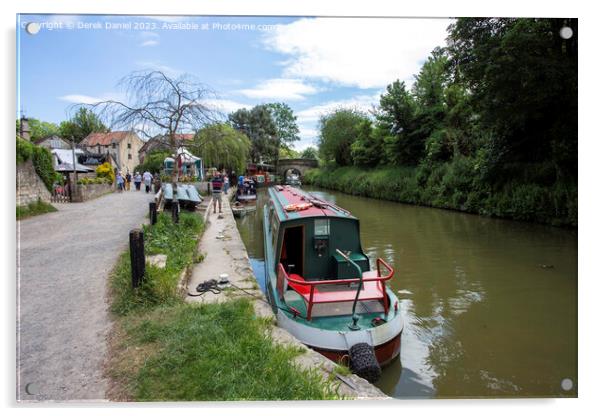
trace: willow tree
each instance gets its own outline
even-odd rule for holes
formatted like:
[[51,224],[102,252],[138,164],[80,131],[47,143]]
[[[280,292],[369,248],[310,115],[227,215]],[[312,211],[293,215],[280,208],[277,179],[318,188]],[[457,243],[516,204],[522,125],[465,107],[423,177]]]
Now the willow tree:
[[[195,132],[218,119],[219,114],[210,103],[216,98],[212,90],[191,76],[186,74],[173,78],[160,71],[139,71],[131,73],[122,79],[118,85],[125,94],[125,101],[109,100],[100,102],[90,105],[97,113],[113,129],[121,129],[134,131],[147,138],[161,141],[163,146],[176,155],[178,150],[183,145],[181,133]],[[174,169],[171,182],[176,183],[178,178],[178,170]]]
[[202,157],[206,166],[212,166],[218,168],[227,168],[239,172],[244,171],[251,147],[251,142],[245,134],[236,130],[227,123],[214,123],[199,130],[195,137],[193,144],[188,146],[192,152]]

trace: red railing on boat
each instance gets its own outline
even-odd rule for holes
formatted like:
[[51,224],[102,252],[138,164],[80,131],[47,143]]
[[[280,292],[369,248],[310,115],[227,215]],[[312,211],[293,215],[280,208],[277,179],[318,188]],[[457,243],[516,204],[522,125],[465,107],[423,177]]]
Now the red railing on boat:
[[[311,320],[311,313],[314,304],[341,302],[354,302],[357,293],[357,289],[342,290],[336,291],[320,291],[318,286],[350,284],[360,282],[359,278],[325,280],[306,281],[302,276],[294,274],[288,274],[285,270],[283,264],[279,263],[278,267],[277,284],[277,290],[281,298],[284,299],[284,283],[287,282],[289,286],[303,298],[307,305],[307,320]],[[386,291],[385,282],[393,277],[394,273],[394,269],[381,258],[378,258],[376,271],[364,272],[361,280],[364,287],[359,293],[359,301],[372,300],[382,300],[385,314],[388,313],[389,306]],[[381,266],[387,270],[387,274],[382,276]]]

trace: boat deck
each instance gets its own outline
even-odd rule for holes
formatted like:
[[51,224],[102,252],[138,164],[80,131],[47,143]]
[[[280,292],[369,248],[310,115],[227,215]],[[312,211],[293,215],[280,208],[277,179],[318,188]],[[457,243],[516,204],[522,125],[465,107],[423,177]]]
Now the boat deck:
[[[352,306],[353,302],[332,302],[334,303],[314,304],[312,311],[312,320],[304,322],[309,326],[313,326],[323,329],[348,331],[348,326],[351,322]],[[359,319],[358,324],[362,327],[370,327],[374,318],[385,318],[383,304],[376,300],[370,300],[368,301],[358,301],[356,309]],[[298,310],[303,317],[307,316],[307,305],[299,294],[289,289],[285,294],[285,300],[286,304]]]

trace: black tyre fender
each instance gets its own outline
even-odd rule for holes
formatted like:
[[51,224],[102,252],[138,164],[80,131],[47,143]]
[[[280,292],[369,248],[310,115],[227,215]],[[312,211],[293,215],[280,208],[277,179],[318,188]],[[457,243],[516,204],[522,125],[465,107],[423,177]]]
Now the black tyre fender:
[[352,346],[349,350],[349,365],[351,372],[365,379],[371,383],[377,382],[382,373],[382,371],[376,357],[375,352],[373,347],[366,343],[359,343]]

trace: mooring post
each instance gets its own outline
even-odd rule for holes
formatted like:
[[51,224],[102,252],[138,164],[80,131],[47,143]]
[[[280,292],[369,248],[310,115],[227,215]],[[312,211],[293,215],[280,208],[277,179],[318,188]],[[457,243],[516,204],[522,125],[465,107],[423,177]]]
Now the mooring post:
[[179,201],[176,201],[172,203],[172,221],[175,223],[179,223]]
[[132,281],[132,287],[137,288],[142,282],[144,278],[145,270],[144,238],[144,232],[140,229],[132,229],[129,234],[130,248],[131,271]]
[[149,213],[150,223],[151,225],[155,225],[157,221],[157,206],[156,202],[150,202],[149,205]]

